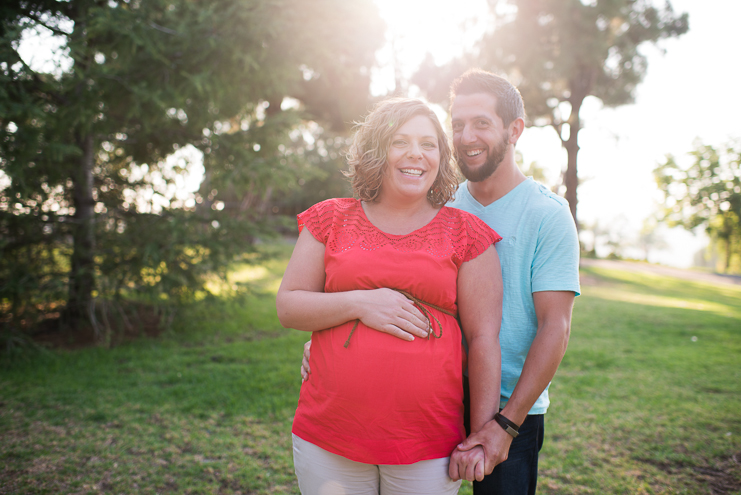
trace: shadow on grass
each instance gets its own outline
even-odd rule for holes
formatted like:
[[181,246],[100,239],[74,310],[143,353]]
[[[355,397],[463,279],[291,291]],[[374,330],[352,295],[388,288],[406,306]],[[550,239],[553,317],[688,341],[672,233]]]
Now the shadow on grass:
[[99,347],[55,352],[49,357],[35,356],[11,369],[0,370],[0,478],[7,493],[287,493],[298,494],[291,462],[290,426],[300,387],[299,365],[306,334],[281,328],[274,311],[274,290],[286,264],[285,258],[264,262],[265,269],[256,271],[251,264],[237,269],[251,289],[209,297],[180,310],[170,332],[155,338],[144,338],[109,349]]

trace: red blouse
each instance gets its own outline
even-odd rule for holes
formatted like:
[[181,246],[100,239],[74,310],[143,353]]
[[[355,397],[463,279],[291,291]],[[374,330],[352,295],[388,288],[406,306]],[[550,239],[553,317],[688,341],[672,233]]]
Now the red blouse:
[[[455,318],[428,307],[442,324],[442,338],[417,339],[408,342],[359,324],[346,349],[345,343],[355,322],[351,321],[329,329],[312,333],[311,378],[302,385],[292,431],[299,437],[328,451],[358,462],[373,464],[409,464],[423,460],[447,457],[464,436],[461,375],[466,360],[461,343],[461,331]],[[460,264],[476,257],[501,238],[479,218],[458,209],[443,207],[429,224],[407,235],[392,235],[380,231],[366,217],[360,202],[354,199],[331,199],[315,205],[298,216],[299,231],[306,227],[316,239],[325,244],[325,293],[363,289],[392,288],[404,290],[421,300],[456,313],[457,277]]]

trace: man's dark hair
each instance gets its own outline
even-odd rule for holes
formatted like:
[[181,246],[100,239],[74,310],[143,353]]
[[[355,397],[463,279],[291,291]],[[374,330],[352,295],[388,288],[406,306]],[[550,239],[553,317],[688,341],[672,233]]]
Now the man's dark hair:
[[521,96],[517,88],[504,78],[495,74],[479,69],[470,69],[461,76],[454,80],[450,89],[450,101],[451,107],[457,95],[468,95],[480,93],[490,94],[496,98],[496,113],[502,120],[505,127],[518,118],[525,118],[524,104]]

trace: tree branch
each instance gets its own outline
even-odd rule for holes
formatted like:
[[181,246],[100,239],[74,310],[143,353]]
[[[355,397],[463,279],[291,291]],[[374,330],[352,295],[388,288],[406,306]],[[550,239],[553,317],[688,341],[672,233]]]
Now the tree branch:
[[159,25],[151,21],[150,21],[149,25],[153,28],[164,33],[172,35],[178,35],[180,34],[176,31],[172,30]]
[[60,29],[53,27],[49,25],[43,21],[36,15],[29,12],[24,12],[23,15],[28,18],[32,20],[39,25],[47,29],[53,33],[57,35],[66,37],[71,35],[71,33],[68,33]]

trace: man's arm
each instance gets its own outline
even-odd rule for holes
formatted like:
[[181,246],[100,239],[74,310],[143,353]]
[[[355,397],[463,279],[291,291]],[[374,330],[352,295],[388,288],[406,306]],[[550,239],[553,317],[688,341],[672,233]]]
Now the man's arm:
[[[525,361],[522,373],[510,398],[501,413],[506,418],[519,425],[523,423],[534,403],[552,380],[565,353],[570,334],[572,309],[575,295],[570,291],[545,291],[533,293],[534,304],[538,323],[538,329]],[[513,438],[495,421],[489,421],[479,433],[472,435],[459,446],[460,450],[467,450],[477,445],[482,445],[486,453],[485,474],[490,474],[496,465],[506,459]]]

